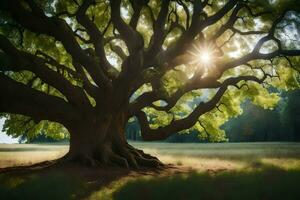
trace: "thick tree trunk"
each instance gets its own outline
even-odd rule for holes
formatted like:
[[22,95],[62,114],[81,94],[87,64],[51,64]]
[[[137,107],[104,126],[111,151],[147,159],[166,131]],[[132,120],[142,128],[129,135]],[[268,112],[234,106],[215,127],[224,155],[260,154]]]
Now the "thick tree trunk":
[[155,167],[162,166],[162,164],[157,158],[145,153],[141,150],[139,150],[128,144],[125,135],[125,129],[127,121],[126,115],[123,113],[118,113],[113,116],[105,117],[111,120],[105,120],[101,117],[102,120],[87,120],[69,127],[70,135],[70,148],[68,153],[65,158],[68,161],[90,166],[94,166],[115,165],[124,167],[137,169],[141,167]]

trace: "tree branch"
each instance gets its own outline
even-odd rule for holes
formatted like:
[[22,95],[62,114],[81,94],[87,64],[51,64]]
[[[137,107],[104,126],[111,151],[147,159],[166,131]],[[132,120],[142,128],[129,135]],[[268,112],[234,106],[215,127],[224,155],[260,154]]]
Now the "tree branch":
[[95,0],[85,0],[82,4],[78,9],[76,13],[76,18],[79,23],[85,28],[90,37],[92,42],[94,45],[96,53],[96,55],[100,60],[100,66],[102,67],[103,71],[107,73],[109,69],[113,67],[110,64],[106,58],[104,47],[103,35],[96,25],[89,18],[86,14],[87,9],[93,4],[95,3]]
[[173,121],[168,125],[164,127],[161,127],[157,129],[150,129],[146,114],[142,110],[136,115],[140,123],[141,127],[141,133],[144,140],[149,141],[162,140],[179,131],[190,128],[197,122],[199,117],[207,112],[211,111],[218,103],[227,89],[231,85],[235,85],[241,81],[252,81],[256,82],[261,83],[265,80],[265,76],[261,79],[254,76],[240,76],[242,77],[230,78],[224,81],[220,86],[216,94],[207,102],[201,103],[185,118]]
[[[46,61],[41,58],[31,54],[21,51],[17,49],[11,44],[9,40],[4,37],[5,36],[0,35],[0,48],[10,57],[12,62],[10,66],[19,70],[27,70],[32,72],[42,79],[47,84],[52,86],[62,93],[71,103],[87,105],[87,100],[83,94],[81,88],[74,86],[66,79],[59,73],[52,70],[45,65]],[[54,63],[57,64],[59,63]]]
[[[236,5],[239,0],[231,0],[226,3],[224,7],[222,8],[215,14],[202,20],[201,20],[200,16],[204,13],[202,12],[203,6],[200,1],[195,1],[194,4],[194,8],[191,25],[190,26],[181,36],[178,40],[175,45],[170,47],[166,50],[161,52],[150,62],[144,67],[148,67],[167,66],[164,64],[171,62],[177,57],[185,53],[187,48],[191,45],[194,40],[194,39],[199,33],[201,36],[201,31],[205,28],[213,24],[217,21],[221,19],[226,14]],[[166,70],[175,65],[167,65],[170,66],[164,69]]]
[[67,124],[72,121],[76,121],[80,119],[79,115],[75,108],[66,102],[62,99],[58,97],[48,95],[42,92],[35,90],[15,81],[0,73],[0,89],[1,93],[0,104],[0,112],[12,113],[17,114],[22,114],[31,117],[37,121],[44,120],[48,120],[58,122],[63,124]]
[[161,8],[157,18],[153,24],[153,34],[150,41],[149,48],[145,56],[146,63],[149,61],[147,60],[153,59],[158,52],[160,50],[163,43],[166,35],[165,30],[165,25],[168,14],[168,9],[170,2],[170,0],[166,0],[161,2]]
[[124,40],[127,46],[130,53],[131,54],[133,54],[137,51],[141,49],[142,49],[144,44],[143,39],[138,32],[134,30],[130,25],[126,24],[122,18],[121,19],[120,12],[121,0],[110,0],[111,14],[111,18],[114,25],[120,34],[122,39],[123,40]]
[[[45,34],[52,36],[56,39],[62,42],[66,51],[72,55],[73,59],[80,63],[85,67],[92,77],[96,84],[104,88],[110,88],[111,84],[110,80],[106,77],[96,61],[87,55],[85,53],[81,48],[77,42],[75,38],[71,29],[64,20],[56,17],[47,17],[40,8],[39,9],[32,0],[30,7],[34,6],[34,10],[31,12],[27,9],[17,0],[6,0],[7,3],[1,4],[0,10],[8,11],[14,19],[20,24],[26,28],[36,33]],[[38,8],[40,11],[37,11]]]

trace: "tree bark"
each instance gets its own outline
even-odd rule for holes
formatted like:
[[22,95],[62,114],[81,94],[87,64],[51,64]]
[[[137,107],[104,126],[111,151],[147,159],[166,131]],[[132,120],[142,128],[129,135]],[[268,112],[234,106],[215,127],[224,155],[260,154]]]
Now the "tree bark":
[[141,150],[135,148],[129,144],[128,144],[125,133],[125,129],[127,121],[127,114],[123,112],[113,114],[113,116],[102,116],[97,119],[87,119],[79,123],[77,123],[68,127],[70,134],[70,146],[69,151],[63,160],[64,161],[76,163],[89,166],[119,166],[129,168],[138,169],[142,167],[158,167],[163,165],[157,158],[145,153]]

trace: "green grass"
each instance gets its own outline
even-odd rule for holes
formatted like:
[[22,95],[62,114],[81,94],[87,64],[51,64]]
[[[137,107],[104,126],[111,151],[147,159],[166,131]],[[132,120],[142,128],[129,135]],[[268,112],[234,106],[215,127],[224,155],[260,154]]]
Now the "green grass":
[[300,143],[282,143],[278,142],[274,143],[264,143],[259,142],[255,143],[243,143],[199,144],[195,143],[183,144],[145,143],[133,143],[135,146],[159,157],[163,162],[177,164],[183,166],[192,167],[198,170],[221,170],[223,169],[236,170],[254,166],[258,163],[270,165],[281,168],[288,169],[300,168]]
[[157,199],[198,200],[205,199],[210,200],[229,199],[244,200],[269,199],[271,200],[292,199],[296,200],[300,198],[299,186],[300,182],[300,171],[298,170],[287,171],[277,168],[265,166],[259,170],[243,171],[229,171],[213,174],[196,172],[185,175],[175,175],[171,177],[149,178],[142,178],[130,181],[124,186],[116,191],[113,195],[113,199],[120,200],[128,199],[135,200],[133,199],[153,200]]
[[[180,169],[171,171],[165,171],[159,174],[122,171],[118,169],[71,169],[67,171],[52,170],[39,173],[25,173],[4,174],[0,175],[0,199],[96,199],[136,200],[141,199],[145,200],[168,199],[207,199],[211,200],[220,199],[300,199],[300,143],[250,143],[198,144],[176,144],[132,142],[133,145],[159,157],[163,162],[177,165]],[[0,145],[0,167],[31,164],[37,162],[62,156],[69,147],[65,145]]]
[[0,175],[0,199],[43,199],[47,200],[66,199],[71,199],[83,193],[84,185],[79,178],[67,176],[62,172],[52,172],[47,174],[28,174]]
[[265,143],[261,142],[251,143],[215,143],[211,144],[185,143],[180,144],[178,143],[153,143],[133,142],[133,145],[144,150],[160,154],[165,154],[179,156],[184,156],[211,157],[218,157],[224,159],[247,159],[248,156],[273,158],[280,157],[295,157],[300,158],[300,143],[287,143],[279,142]]

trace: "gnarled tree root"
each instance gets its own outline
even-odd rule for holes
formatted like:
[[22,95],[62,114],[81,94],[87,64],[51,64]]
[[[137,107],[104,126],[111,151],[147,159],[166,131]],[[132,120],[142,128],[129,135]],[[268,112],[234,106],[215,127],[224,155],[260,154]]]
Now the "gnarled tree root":
[[62,162],[73,162],[82,164],[82,165],[94,167],[101,166],[117,166],[129,169],[153,168],[160,168],[165,165],[157,158],[148,154],[141,150],[137,149],[127,143],[125,146],[118,146],[114,149],[108,149],[92,154],[75,155],[75,156],[70,155],[66,157],[66,159]]

